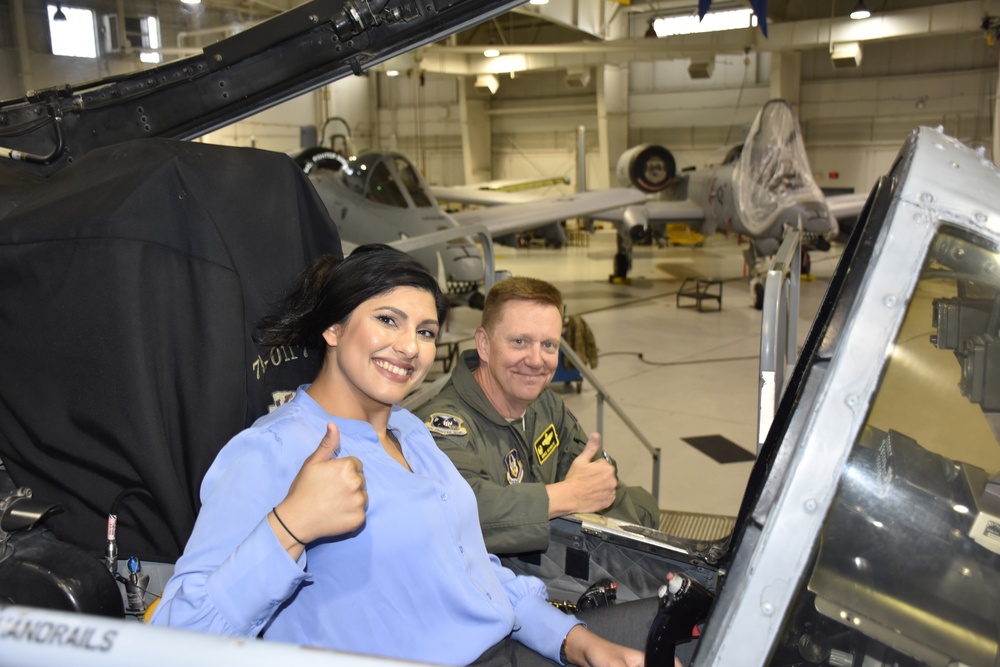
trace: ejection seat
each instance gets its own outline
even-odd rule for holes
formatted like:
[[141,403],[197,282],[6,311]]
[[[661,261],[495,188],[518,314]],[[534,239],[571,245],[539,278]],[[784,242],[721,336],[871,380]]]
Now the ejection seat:
[[[147,562],[174,563],[182,551],[199,509],[199,487],[204,474],[224,442],[313,376],[319,360],[300,349],[264,349],[252,343],[251,334],[260,317],[271,310],[297,275],[317,255],[342,252],[337,229],[303,172],[283,153],[146,138],[92,151],[27,194],[0,223],[0,348],[5,351],[0,383],[0,470],[8,485],[0,490],[0,571],[0,601],[114,615],[122,612],[105,594],[109,585],[120,598],[107,562],[121,569],[116,557],[135,557],[132,570]],[[37,586],[8,586],[40,561],[50,576]],[[116,541],[109,541],[109,514],[117,514]]]

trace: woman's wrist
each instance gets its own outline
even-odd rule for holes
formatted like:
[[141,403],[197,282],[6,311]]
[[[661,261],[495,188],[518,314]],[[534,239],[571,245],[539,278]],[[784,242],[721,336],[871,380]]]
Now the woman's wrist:
[[304,546],[307,545],[292,532],[281,518],[277,511],[277,507],[272,508],[272,512],[275,518],[281,527],[294,541],[300,545]]
[[292,523],[288,519],[288,512],[283,513],[279,505],[267,513],[266,520],[282,548],[294,559],[298,558],[305,548],[305,544],[300,541],[300,536],[294,533],[296,529]]
[[569,631],[563,640],[560,651],[560,659],[563,664],[586,667],[586,662],[584,656],[581,651],[580,642],[583,637],[587,632],[586,627],[583,623],[579,623],[571,627]]

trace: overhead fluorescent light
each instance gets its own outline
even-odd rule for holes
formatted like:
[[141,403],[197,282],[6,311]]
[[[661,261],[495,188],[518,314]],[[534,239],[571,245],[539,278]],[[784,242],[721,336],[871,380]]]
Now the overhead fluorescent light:
[[494,58],[500,56],[500,51],[495,48],[487,48],[483,53],[484,56],[488,58]]
[[676,35],[704,33],[756,27],[756,18],[752,9],[742,9],[714,12],[709,12],[700,20],[696,13],[682,16],[660,17],[655,19],[652,24],[653,29],[658,37]]
[[390,69],[385,72],[387,77],[395,77],[399,75],[399,71],[398,70]]
[[534,5],[543,5],[548,4],[549,0],[530,0],[529,4]]

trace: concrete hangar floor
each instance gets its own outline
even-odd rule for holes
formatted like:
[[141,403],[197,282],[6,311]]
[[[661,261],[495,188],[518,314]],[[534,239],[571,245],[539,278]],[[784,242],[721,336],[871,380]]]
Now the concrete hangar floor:
[[[712,237],[701,248],[636,246],[630,285],[608,283],[615,247],[615,230],[601,229],[562,249],[496,246],[496,269],[548,280],[562,290],[568,315],[581,315],[594,334],[599,352],[597,367],[591,369],[605,389],[652,445],[661,449],[659,504],[664,513],[664,529],[672,512],[705,514],[710,522],[737,515],[756,448],[758,375],[759,371],[761,312],[752,307],[748,283],[743,276],[742,248],[735,238]],[[604,445],[618,462],[620,477],[628,483],[652,489],[652,455],[606,403],[604,407]],[[829,252],[811,253],[813,280],[802,280],[797,343],[803,342],[843,249],[835,245]],[[597,430],[597,391],[586,382],[553,382],[553,386],[588,431]],[[693,299],[677,296],[685,277],[722,280],[721,310],[708,300],[699,312]],[[478,322],[479,312],[457,307],[442,339],[464,349],[472,348],[471,333]]]

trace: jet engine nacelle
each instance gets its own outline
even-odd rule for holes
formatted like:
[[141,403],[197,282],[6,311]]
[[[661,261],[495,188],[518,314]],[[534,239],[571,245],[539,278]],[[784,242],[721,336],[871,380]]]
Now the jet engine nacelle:
[[649,144],[643,144],[629,149],[622,154],[617,162],[616,173],[619,182],[624,186],[631,185],[644,192],[651,193],[659,192],[669,186],[676,175],[676,162],[670,151],[661,146]]

